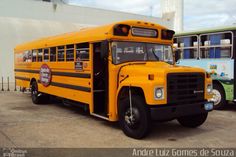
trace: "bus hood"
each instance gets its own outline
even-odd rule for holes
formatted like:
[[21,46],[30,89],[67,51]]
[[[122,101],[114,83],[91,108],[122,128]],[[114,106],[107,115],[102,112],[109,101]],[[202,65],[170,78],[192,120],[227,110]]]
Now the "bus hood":
[[143,77],[143,76],[147,78],[147,75],[152,74],[150,75],[158,76],[154,78],[160,77],[165,77],[167,73],[193,73],[198,72],[205,73],[205,70],[200,68],[183,66],[171,65],[167,63],[163,62],[147,62],[145,63],[133,63],[125,65],[121,67],[120,76],[122,75],[124,76],[128,75],[132,77],[139,77],[137,76]]

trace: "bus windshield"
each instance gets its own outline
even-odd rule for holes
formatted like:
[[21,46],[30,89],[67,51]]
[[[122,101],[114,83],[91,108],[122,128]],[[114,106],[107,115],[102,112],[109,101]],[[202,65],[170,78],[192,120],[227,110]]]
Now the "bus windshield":
[[114,64],[118,64],[126,62],[139,61],[162,61],[166,62],[170,64],[173,64],[173,58],[171,45],[155,44],[151,43],[135,42],[112,42],[112,50],[113,62]]

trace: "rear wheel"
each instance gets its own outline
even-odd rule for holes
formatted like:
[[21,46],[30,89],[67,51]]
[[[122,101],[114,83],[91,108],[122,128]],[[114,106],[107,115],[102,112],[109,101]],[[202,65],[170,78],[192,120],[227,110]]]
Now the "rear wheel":
[[206,121],[208,114],[209,113],[202,113],[202,114],[187,116],[181,117],[177,119],[180,124],[185,127],[189,127],[193,128],[197,127],[201,125]]
[[214,105],[214,109],[218,109],[219,110],[224,109],[226,102],[225,93],[223,87],[218,84],[213,84],[213,91],[212,89],[213,97]]
[[48,102],[50,100],[50,96],[39,92],[38,89],[38,85],[36,81],[34,81],[33,83],[32,81],[31,90],[31,95],[32,101],[33,103],[38,105],[41,104]]
[[143,98],[142,97],[133,95],[132,98],[132,108],[131,110],[129,98],[126,98],[121,101],[119,105],[119,122],[122,129],[124,133],[128,136],[136,139],[140,139],[144,137],[149,131],[150,123],[150,114],[148,109]]

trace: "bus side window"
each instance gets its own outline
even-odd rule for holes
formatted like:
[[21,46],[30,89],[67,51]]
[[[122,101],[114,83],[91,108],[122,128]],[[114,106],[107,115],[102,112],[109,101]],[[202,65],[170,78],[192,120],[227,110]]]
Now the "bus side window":
[[43,54],[42,49],[39,49],[38,52],[38,62],[42,62],[42,56]]
[[[218,47],[220,45],[220,40],[222,39],[222,35],[224,34],[214,34],[209,36],[210,43],[213,47],[214,44],[215,47],[210,48],[210,53],[209,51],[210,58],[221,58],[220,52],[221,54],[220,48]],[[215,45],[219,45],[217,46]]]
[[74,45],[67,45],[66,48],[66,61],[74,61]]
[[56,60],[56,47],[52,47],[51,49],[50,47],[50,62],[55,62]]
[[177,49],[180,53],[181,54],[180,58],[183,59],[197,59],[199,57],[198,52],[198,39],[197,35],[194,35],[190,36],[178,37],[174,39],[174,44]]
[[44,62],[48,62],[49,60],[49,49],[44,49],[44,58],[43,56]]
[[31,62],[32,60],[32,54],[31,50],[26,50],[25,52],[24,50],[23,57],[23,62]]
[[230,58],[232,54],[232,43],[233,39],[232,38],[232,34],[230,33],[224,33],[224,40],[223,38],[220,42],[222,47],[221,48],[221,58]]
[[201,47],[200,45],[201,58],[229,58],[231,57],[232,49],[232,34],[230,33],[217,33],[213,34],[201,35]]
[[58,61],[61,62],[61,61],[65,61],[65,57],[64,59],[65,55],[64,57],[65,51],[64,46],[58,46]]
[[183,56],[181,56],[185,59],[196,59],[198,57],[197,50],[198,44],[198,40],[196,36],[191,36],[189,37],[184,37],[182,42],[183,52]]
[[37,50],[32,50],[32,62],[37,62]]
[[76,44],[76,61],[85,60],[85,61],[89,60],[89,43],[79,43],[81,44]]

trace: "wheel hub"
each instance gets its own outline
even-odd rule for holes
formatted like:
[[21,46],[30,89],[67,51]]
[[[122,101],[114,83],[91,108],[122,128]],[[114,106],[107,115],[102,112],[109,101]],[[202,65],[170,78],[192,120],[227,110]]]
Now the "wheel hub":
[[222,98],[221,94],[218,90],[214,89],[212,91],[213,94],[213,98],[212,98],[215,106],[219,104],[220,103]]
[[134,127],[138,124],[140,117],[140,115],[138,109],[134,108],[132,108],[132,115],[131,112],[130,107],[125,113],[125,120],[126,124],[130,127]]

